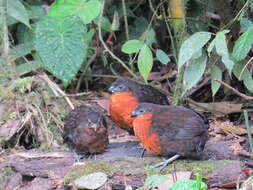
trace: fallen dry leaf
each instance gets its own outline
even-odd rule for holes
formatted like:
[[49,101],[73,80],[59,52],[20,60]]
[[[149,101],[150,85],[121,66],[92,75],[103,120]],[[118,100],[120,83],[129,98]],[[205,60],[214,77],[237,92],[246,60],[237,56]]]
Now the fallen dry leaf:
[[171,187],[176,181],[181,180],[187,180],[191,178],[192,172],[188,171],[183,172],[182,170],[181,172],[177,172],[165,175],[165,176],[169,177],[169,180],[168,180],[162,184],[161,183],[158,187],[158,190],[168,190],[170,186]]
[[236,142],[230,146],[232,149],[234,154],[237,155],[241,155],[246,157],[250,157],[252,155],[250,153],[243,149],[243,147],[241,146],[239,142]]
[[95,100],[96,103],[101,107],[106,110],[108,115],[109,115],[109,100],[107,99],[101,99],[99,100]]

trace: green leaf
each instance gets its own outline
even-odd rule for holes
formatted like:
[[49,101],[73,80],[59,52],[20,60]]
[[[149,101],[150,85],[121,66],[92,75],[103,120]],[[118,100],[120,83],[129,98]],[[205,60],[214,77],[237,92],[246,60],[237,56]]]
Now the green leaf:
[[215,40],[215,47],[218,54],[222,57],[222,61],[225,65],[227,69],[229,72],[229,74],[231,74],[234,64],[234,62],[229,58],[229,54],[226,42],[226,38],[225,34],[229,32],[228,30],[225,30],[218,32],[214,40]]
[[[250,72],[249,71],[246,66],[246,68],[244,68],[246,64],[246,62],[244,61],[239,61],[241,62],[237,62],[234,67],[233,69],[233,73],[240,82],[242,79],[243,79],[246,72]],[[243,68],[244,70],[242,74],[242,72]]]
[[253,93],[253,83],[252,74],[251,76],[250,72],[246,72],[243,78],[243,82],[246,88],[252,93]]
[[157,49],[156,54],[157,59],[162,63],[165,64],[167,64],[170,60],[169,56],[162,50],[161,49]]
[[161,184],[170,179],[166,176],[158,174],[154,174],[156,175],[152,175],[146,178],[144,183],[145,185],[146,186],[150,188],[154,188],[159,186]]
[[86,57],[87,49],[87,45],[84,39],[85,36],[83,23],[79,17],[73,16],[75,17],[68,17],[64,20],[60,21],[55,19],[51,17],[47,17],[41,21],[37,24],[35,40],[35,46],[38,53],[42,61],[42,66],[53,74],[53,75],[62,80],[64,85],[67,86],[74,77],[79,70],[81,66],[83,61]]
[[225,66],[229,72],[229,74],[231,74],[233,67],[235,64],[229,57],[224,56],[222,57],[222,61],[225,65]]
[[7,11],[8,15],[9,15],[15,19],[23,23],[29,27],[30,27],[28,13],[23,4],[18,0],[8,0],[7,3]]
[[178,66],[179,69],[186,63],[191,59],[194,54],[202,49],[205,44],[209,41],[211,37],[211,33],[209,32],[198,32],[189,37],[186,41],[184,41],[180,49],[179,55]]
[[121,50],[123,52],[127,54],[137,53],[144,45],[144,43],[142,41],[138,40],[130,40],[126,42],[125,42],[122,47]]
[[151,27],[151,29],[147,31],[145,30],[143,34],[141,35],[140,39],[144,41],[145,41],[145,43],[149,46],[150,46],[154,43],[156,42],[156,36],[155,32]]
[[[250,72],[246,66],[245,68],[246,62],[244,61],[240,61],[242,62],[237,62],[234,67],[233,69],[233,73],[237,78],[238,80],[242,80],[246,88],[251,92],[253,92],[253,81],[252,76]],[[243,70],[243,74],[242,72]]]
[[48,12],[48,15],[55,18],[62,19],[66,18],[67,16],[76,15],[74,16],[79,16],[85,24],[88,24],[98,16],[101,10],[101,4],[99,0],[89,0],[91,1],[83,0],[70,0],[66,1],[60,0],[56,0],[51,6]]
[[[109,32],[113,31],[112,30],[112,25],[107,17],[102,17],[101,24],[101,28],[106,31]],[[94,21],[94,22],[97,26],[99,22],[99,18],[96,18]]]
[[207,49],[208,54],[210,57],[210,54],[213,49],[215,45],[215,40],[212,40]]
[[39,19],[47,15],[46,14],[46,13],[44,9],[40,6],[30,6],[30,9],[28,9],[28,14],[30,19]]
[[17,66],[17,70],[20,77],[21,76],[37,69],[41,67],[42,66],[38,63],[40,62],[34,61],[29,61],[29,62],[21,64]]
[[215,43],[215,47],[218,54],[223,57],[225,56],[228,57],[229,55],[227,46],[226,42],[226,38],[225,34],[228,33],[228,30],[224,30],[219,32],[216,34],[215,40],[214,38]]
[[232,57],[237,61],[239,61],[245,58],[250,50],[253,43],[253,30],[251,29],[249,29],[241,35],[236,41],[233,50]]
[[177,182],[172,185],[169,189],[170,190],[187,190],[185,189],[190,190],[207,190],[207,185],[203,182],[201,182],[201,187],[199,188],[195,180],[178,180]]
[[14,60],[15,60],[28,54],[32,52],[31,51],[35,49],[34,44],[31,42],[27,42],[29,43],[20,44],[14,47],[10,50],[10,55],[13,61]]
[[141,75],[144,79],[144,80],[147,84],[147,79],[150,72],[153,66],[153,57],[151,49],[145,44],[144,44],[140,51],[140,54],[139,52],[137,63],[139,71]]
[[218,68],[220,67],[214,66],[211,69],[211,84],[212,96],[216,96],[215,95],[219,89],[221,85],[221,84],[213,80],[216,79],[222,80],[222,73],[220,69]]
[[186,67],[183,78],[184,90],[185,91],[191,88],[195,85],[197,84],[197,83],[201,78],[205,70],[206,65],[207,57],[208,56],[204,55],[200,57],[200,58],[192,60],[192,62]]
[[244,30],[248,30],[249,28],[253,28],[253,24],[249,19],[245,18],[241,18],[240,21],[241,28]]

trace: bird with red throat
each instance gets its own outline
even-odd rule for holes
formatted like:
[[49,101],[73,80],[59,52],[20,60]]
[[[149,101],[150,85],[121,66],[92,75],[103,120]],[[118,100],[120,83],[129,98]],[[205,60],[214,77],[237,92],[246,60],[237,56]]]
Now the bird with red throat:
[[171,106],[153,104],[151,103],[140,103],[131,114],[134,119],[133,124],[134,132],[137,137],[140,141],[143,146],[149,153],[166,157],[172,157],[156,166],[161,166],[165,167],[169,163],[173,161],[179,157],[185,157],[189,158],[200,159],[205,158],[205,154],[203,153],[204,147],[208,138],[208,129],[209,125],[207,120],[201,114],[189,109],[182,106],[177,106],[169,105]]
[[126,130],[133,135],[133,121],[134,119],[131,114],[139,103],[143,102],[156,103],[154,104],[168,105],[169,103],[167,97],[162,93],[158,90],[150,86],[139,83],[126,77],[121,77],[112,83],[108,91],[112,93],[109,99],[109,112],[110,116],[115,123],[121,128]]
[[86,105],[82,105],[75,108],[65,117],[64,122],[64,131],[63,135],[64,143],[67,143],[71,149],[74,149],[78,154],[83,155],[103,152],[108,145],[109,142],[108,137],[107,126],[106,121],[102,113],[92,107]]

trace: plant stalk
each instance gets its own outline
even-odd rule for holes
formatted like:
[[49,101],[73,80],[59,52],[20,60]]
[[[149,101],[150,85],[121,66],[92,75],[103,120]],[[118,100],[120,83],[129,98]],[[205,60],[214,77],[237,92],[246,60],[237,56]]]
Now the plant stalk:
[[244,117],[247,130],[249,145],[250,143],[251,158],[252,160],[253,158],[253,143],[252,139],[251,128],[249,124],[248,113],[245,109],[244,111]]

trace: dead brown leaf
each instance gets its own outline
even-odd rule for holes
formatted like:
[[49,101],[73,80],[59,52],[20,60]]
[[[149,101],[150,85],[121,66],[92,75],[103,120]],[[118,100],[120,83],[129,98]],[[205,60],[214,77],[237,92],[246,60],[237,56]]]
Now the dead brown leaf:
[[247,157],[249,157],[252,155],[250,153],[243,149],[243,148],[240,144],[239,142],[236,142],[230,146],[232,148],[233,152],[235,155],[239,155]]
[[99,100],[95,100],[96,103],[101,107],[106,110],[108,115],[109,115],[109,100],[107,99],[101,99]]
[[191,178],[192,172],[188,171],[180,171],[182,172],[177,172],[165,175],[166,176],[170,179],[168,180],[162,184],[161,183],[158,187],[158,190],[168,190],[176,181],[181,180],[187,180]]

